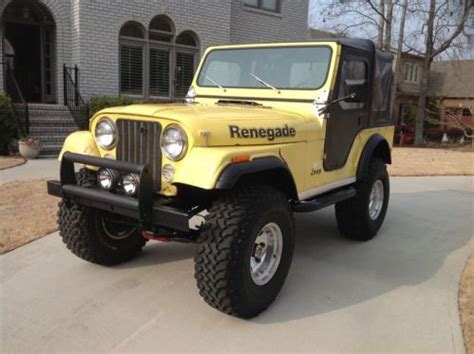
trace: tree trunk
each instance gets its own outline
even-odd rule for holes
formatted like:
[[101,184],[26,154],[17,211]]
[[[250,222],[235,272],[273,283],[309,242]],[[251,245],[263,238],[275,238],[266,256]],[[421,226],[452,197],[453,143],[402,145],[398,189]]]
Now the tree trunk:
[[[384,37],[385,21],[384,17],[381,15],[379,17],[379,25],[377,43],[377,48],[379,49],[383,49],[384,47]],[[380,0],[379,9],[380,13],[385,15],[385,11],[384,0]]]
[[386,52],[390,52],[391,48],[391,43],[392,25],[393,5],[392,0],[387,0],[386,6],[385,25],[385,32],[384,45],[383,47]]
[[415,144],[423,144],[423,135],[426,103],[427,99],[427,93],[432,57],[434,48],[433,39],[433,31],[435,16],[436,4],[436,0],[430,0],[430,5],[427,23],[426,45],[426,49],[423,66],[422,78],[420,88],[420,93],[417,110],[415,132]]
[[398,87],[401,80],[400,74],[401,72],[401,59],[403,48],[406,18],[408,6],[408,0],[403,0],[402,10],[400,24],[398,43],[396,57],[396,64],[394,70],[394,75],[392,85],[390,103],[390,115],[391,119],[395,122],[394,111],[394,103],[398,93]]
[[418,104],[416,117],[415,136],[415,144],[423,144],[424,127],[425,115],[425,111],[427,99],[427,93],[431,62],[431,60],[427,55],[424,60],[420,90],[420,95],[418,100]]

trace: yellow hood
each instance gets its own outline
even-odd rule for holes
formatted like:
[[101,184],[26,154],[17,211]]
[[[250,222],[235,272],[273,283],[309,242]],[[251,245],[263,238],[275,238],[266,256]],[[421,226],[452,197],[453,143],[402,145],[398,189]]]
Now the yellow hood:
[[175,103],[173,104],[143,104],[109,108],[102,111],[96,116],[112,115],[118,118],[129,118],[133,119],[152,118],[159,120],[163,127],[171,123],[176,123],[182,126],[191,137],[196,146],[218,146],[276,144],[301,141],[307,141],[311,124],[315,119],[310,119],[305,115],[265,106],[251,106],[232,104],[195,104]]

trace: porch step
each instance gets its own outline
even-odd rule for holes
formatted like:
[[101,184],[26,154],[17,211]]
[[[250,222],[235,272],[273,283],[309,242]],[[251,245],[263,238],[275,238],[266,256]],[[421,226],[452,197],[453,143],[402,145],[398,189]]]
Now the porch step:
[[45,127],[49,126],[54,127],[77,127],[72,117],[67,116],[70,115],[69,111],[64,113],[60,116],[54,116],[40,115],[38,116],[30,112],[30,127],[36,126],[37,127],[41,126]]
[[42,151],[41,149],[40,157],[45,158],[57,158],[62,147],[62,144],[43,144]]
[[74,125],[68,125],[60,126],[56,125],[48,126],[42,125],[30,124],[30,135],[39,137],[43,135],[49,134],[58,135],[68,135],[73,132],[77,130],[77,127]]
[[56,104],[33,103],[32,103],[28,103],[28,106],[29,110],[39,110],[43,111],[44,110],[49,111],[53,111],[57,110],[61,111],[68,110],[68,108],[66,105]]
[[41,140],[43,147],[39,157],[57,157],[62,147],[65,138],[71,133],[78,130],[73,118],[67,106],[61,105],[32,103],[28,104],[30,127],[30,135]]

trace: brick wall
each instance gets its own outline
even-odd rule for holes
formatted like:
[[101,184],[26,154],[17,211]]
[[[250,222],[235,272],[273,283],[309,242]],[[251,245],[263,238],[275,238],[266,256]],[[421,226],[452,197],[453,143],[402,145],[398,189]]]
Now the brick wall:
[[281,13],[276,13],[254,9],[244,6],[241,0],[232,0],[231,35],[231,43],[238,43],[269,42],[281,41],[279,42],[292,41],[304,41],[308,39],[308,16],[309,0],[281,0]]

